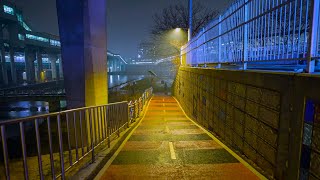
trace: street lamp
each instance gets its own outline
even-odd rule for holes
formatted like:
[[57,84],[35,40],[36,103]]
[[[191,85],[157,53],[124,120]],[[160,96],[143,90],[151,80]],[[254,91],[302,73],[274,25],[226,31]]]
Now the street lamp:
[[188,36],[188,41],[190,41],[192,37],[192,9],[193,1],[191,0],[189,0],[188,6],[189,8],[189,21]]

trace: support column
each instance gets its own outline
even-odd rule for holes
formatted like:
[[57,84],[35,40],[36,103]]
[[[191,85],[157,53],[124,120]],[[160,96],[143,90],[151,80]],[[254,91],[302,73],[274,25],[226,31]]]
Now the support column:
[[[5,54],[4,43],[2,39],[3,39],[3,31],[1,28],[0,33],[0,68],[2,75],[2,83],[6,85],[8,84],[8,78],[6,64]],[[2,25],[1,23],[0,25]]]
[[55,100],[57,101],[49,101],[49,111],[50,113],[57,112],[61,110],[60,104],[60,100]]
[[25,63],[26,71],[27,81],[30,83],[34,83],[35,81],[35,66],[34,61],[35,57],[32,51],[31,51],[27,49],[25,49]]
[[16,66],[14,56],[14,52],[15,54],[13,47],[10,47],[9,54],[10,52],[10,65],[11,71],[12,83],[16,84],[17,82],[17,77]]
[[59,63],[59,79],[62,80],[63,80],[63,67],[61,55],[58,55]]
[[3,84],[8,85],[8,78],[6,65],[5,54],[5,50],[3,46],[3,41],[1,44],[1,56],[0,63],[2,75],[2,80]]
[[93,1],[87,0],[57,0],[57,6],[60,38],[62,46],[63,70],[67,101],[68,108],[73,108],[98,105],[107,104],[108,100],[107,74],[106,67],[107,52],[106,43],[106,0],[97,0]]
[[57,56],[53,54],[50,54],[49,57],[49,61],[51,62],[51,66],[52,80],[57,80],[57,71],[56,66]]
[[37,72],[38,82],[43,82],[44,78],[43,75],[42,71],[43,73],[43,66],[42,59],[42,55],[40,51],[40,49],[37,53],[37,62],[38,70]]

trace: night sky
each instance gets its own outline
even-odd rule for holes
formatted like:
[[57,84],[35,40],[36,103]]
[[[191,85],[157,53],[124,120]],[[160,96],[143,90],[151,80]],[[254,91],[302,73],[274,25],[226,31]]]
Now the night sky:
[[[148,37],[152,23],[152,15],[173,3],[178,2],[178,0],[107,0],[107,16],[108,50],[122,55],[127,58],[132,57],[136,57],[137,53],[137,47],[139,43]],[[24,10],[25,17],[33,29],[40,32],[44,32],[59,35],[55,3],[56,0],[14,0]],[[208,7],[212,7],[212,9],[224,9],[228,0],[193,0],[203,2]],[[187,4],[188,0],[181,0],[182,2]]]

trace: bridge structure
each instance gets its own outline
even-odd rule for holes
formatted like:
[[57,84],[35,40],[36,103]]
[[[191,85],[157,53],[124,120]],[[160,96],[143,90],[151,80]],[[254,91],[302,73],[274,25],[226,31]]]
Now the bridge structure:
[[[38,32],[32,28],[24,16],[22,10],[10,1],[4,0],[0,2],[0,22],[1,26],[0,39],[1,51],[0,72],[0,85],[5,87],[8,85],[15,85],[25,83],[34,84],[48,81],[63,80],[63,64],[61,54],[61,45],[59,36],[41,32]],[[107,56],[108,62],[107,66],[108,72],[116,74],[125,71],[127,62],[119,55],[108,51]]]
[[[141,98],[133,102],[123,102],[105,105],[97,105],[50,114],[13,120],[0,123],[3,165],[3,173],[7,179],[12,176],[41,178],[48,177],[64,179],[70,177],[87,177],[99,179],[110,178],[130,178],[145,179],[169,177],[175,178],[266,179],[320,179],[320,101],[319,55],[320,19],[319,14],[320,0],[237,0],[219,16],[210,23],[186,45],[181,48],[181,63],[173,88],[174,97],[159,95],[152,96],[152,89],[147,90]],[[17,143],[21,145],[20,152],[20,169],[20,175],[10,172],[15,170],[15,160],[12,154],[13,150],[8,146],[7,129],[14,124],[20,128]],[[35,136],[36,146],[26,145],[25,128],[30,122],[35,125],[31,130]],[[46,122],[43,126],[47,131],[48,136],[40,136],[39,122]],[[38,161],[36,168],[30,166],[30,161]],[[72,168],[83,169],[72,175]],[[288,71],[292,68],[299,67],[302,71]],[[51,146],[43,152],[44,144]],[[51,122],[57,129],[51,130]],[[56,140],[58,144],[52,144],[52,139]]]

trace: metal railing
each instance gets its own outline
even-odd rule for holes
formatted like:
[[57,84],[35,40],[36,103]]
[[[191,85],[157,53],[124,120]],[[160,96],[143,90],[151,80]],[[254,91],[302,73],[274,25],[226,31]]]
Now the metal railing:
[[[120,130],[126,128],[139,117],[145,104],[152,96],[153,89],[151,88],[145,91],[140,99],[133,102],[121,102],[98,106],[80,108],[54,113],[0,122],[1,139],[3,159],[4,171],[0,173],[8,179],[13,175],[10,171],[10,157],[17,156],[22,157],[24,178],[29,180],[29,168],[35,164],[27,163],[31,153],[38,158],[38,178],[43,179],[49,176],[53,179],[60,178],[65,179],[65,173],[68,171],[80,161],[90,155],[93,163],[95,159],[95,149],[105,142],[110,146],[110,142],[114,136],[116,137],[120,135]],[[46,153],[50,156],[47,163],[50,167],[49,174],[44,174],[44,170],[43,166]],[[7,137],[8,133],[11,136],[14,134],[18,137],[15,143],[10,143],[12,147],[8,147],[8,141],[14,137]],[[14,155],[9,153],[16,152],[14,149],[21,149],[21,155]],[[55,161],[59,161],[60,166],[58,169]],[[31,142],[35,139],[34,149]],[[13,161],[17,164],[17,158]],[[16,127],[17,132],[13,132]],[[34,136],[29,137],[32,133]],[[27,138],[26,134],[30,135]],[[19,168],[15,166],[14,169]]]
[[320,40],[319,16],[320,0],[236,0],[227,10],[210,23],[196,36],[190,40],[190,42],[181,48],[181,58],[182,64],[194,66],[201,64],[216,64],[220,67],[222,63],[229,63],[242,64],[245,70],[247,66],[247,63],[266,64],[286,65],[291,64],[296,65],[300,63],[308,64],[307,69],[308,72],[313,72],[315,67],[315,61],[320,59]]

